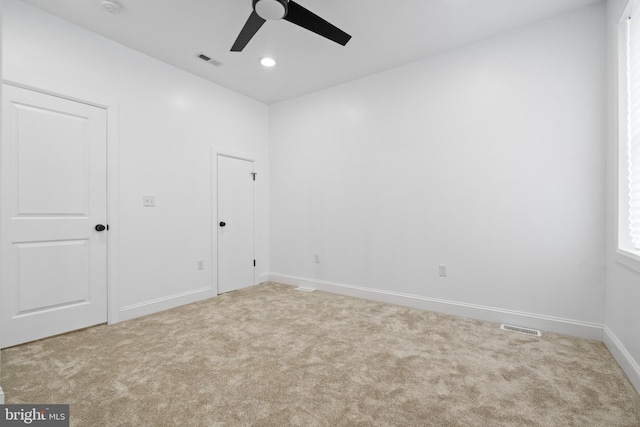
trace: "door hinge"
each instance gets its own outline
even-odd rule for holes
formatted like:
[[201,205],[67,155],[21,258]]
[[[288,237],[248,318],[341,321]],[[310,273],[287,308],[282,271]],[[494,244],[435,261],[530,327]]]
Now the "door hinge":
[[254,268],[256,265],[256,261],[254,258],[253,263]]
[[253,181],[257,180],[256,179],[256,177],[257,173],[256,172],[252,172],[251,174],[253,177]]

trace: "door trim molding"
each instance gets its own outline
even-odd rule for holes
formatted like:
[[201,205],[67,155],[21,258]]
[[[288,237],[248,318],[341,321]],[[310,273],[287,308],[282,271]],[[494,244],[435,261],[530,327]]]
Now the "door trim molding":
[[109,227],[107,246],[107,322],[111,324],[119,322],[119,246],[120,242],[119,235],[120,222],[119,215],[119,106],[115,99],[102,98],[89,100],[85,98],[66,93],[62,93],[44,88],[33,86],[10,80],[2,79],[0,83],[68,100],[85,104],[105,110],[107,117],[107,216]]
[[[1,103],[3,91],[1,81],[0,83],[0,125],[2,125],[2,119],[3,115]],[[4,404],[5,400],[4,393],[2,389],[2,385],[0,382],[0,404]],[[2,31],[2,0],[0,0],[0,34]],[[0,75],[1,77],[2,63],[2,48],[0,45]],[[1,364],[1,353],[0,355],[0,366]],[[0,145],[2,142],[0,139]],[[1,375],[1,368],[0,373]]]
[[[217,191],[218,187],[217,172],[217,157],[221,156],[253,162],[255,173],[259,168],[259,164],[256,153],[249,153],[238,150],[231,150],[223,147],[211,146],[211,154],[210,163],[211,175],[210,179],[211,187],[211,264],[212,268],[211,281],[211,287],[216,295],[219,295],[218,280],[218,225],[217,208],[218,202]],[[253,235],[254,257],[255,255],[256,240],[255,225],[256,218],[255,205],[255,184],[254,187],[254,201],[253,205],[254,213],[254,231]],[[255,268],[254,270],[254,286],[256,283]]]

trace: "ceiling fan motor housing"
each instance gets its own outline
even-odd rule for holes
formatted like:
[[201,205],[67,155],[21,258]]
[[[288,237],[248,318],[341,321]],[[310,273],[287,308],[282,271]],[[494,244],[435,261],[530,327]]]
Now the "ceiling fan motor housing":
[[258,15],[262,18],[266,20],[278,20],[283,18],[287,15],[288,9],[288,0],[253,0],[253,8]]

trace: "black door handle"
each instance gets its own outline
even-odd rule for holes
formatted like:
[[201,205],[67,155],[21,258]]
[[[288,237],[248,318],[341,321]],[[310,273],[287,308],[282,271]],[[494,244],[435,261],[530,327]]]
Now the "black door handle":
[[95,230],[99,232],[101,232],[108,228],[104,226],[105,225],[99,224],[95,226]]
[[223,221],[222,220],[219,224],[221,228],[222,227],[226,226],[226,223]]

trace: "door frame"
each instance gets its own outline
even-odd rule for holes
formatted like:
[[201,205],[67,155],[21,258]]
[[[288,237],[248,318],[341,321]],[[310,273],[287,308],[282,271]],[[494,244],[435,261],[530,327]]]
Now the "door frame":
[[[76,102],[85,104],[105,110],[107,117],[107,154],[107,222],[109,229],[107,236],[107,323],[111,324],[119,322],[119,222],[119,171],[118,167],[119,151],[119,124],[118,103],[111,99],[86,100],[85,98],[24,84],[14,81],[2,79],[0,84],[13,86],[19,88]],[[0,204],[2,199],[0,196]]]
[[[211,209],[211,262],[212,269],[211,280],[211,287],[216,295],[220,295],[219,290],[218,265],[218,201],[218,173],[217,160],[218,156],[222,156],[247,161],[253,162],[255,173],[258,163],[256,154],[238,151],[220,147],[211,146]],[[253,202],[253,240],[254,258],[256,249],[256,202],[255,185],[254,183]],[[252,286],[256,284],[256,276],[254,267],[254,274]]]

